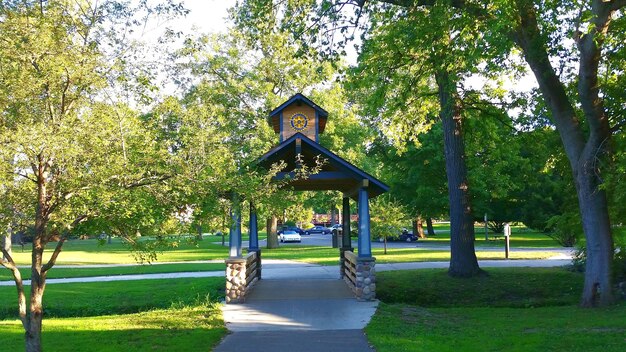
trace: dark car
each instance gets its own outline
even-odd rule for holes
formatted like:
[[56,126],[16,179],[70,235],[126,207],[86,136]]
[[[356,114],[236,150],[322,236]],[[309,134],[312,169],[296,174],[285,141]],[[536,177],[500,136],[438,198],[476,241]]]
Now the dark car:
[[305,234],[303,230],[298,227],[294,226],[286,226],[277,232],[278,236],[279,235],[283,233],[285,231],[293,231],[301,235]]
[[331,234],[331,229],[329,229],[323,226],[315,226],[311,228],[304,231],[305,236],[306,235],[309,235],[315,233],[320,233],[324,235],[327,234]]
[[418,239],[418,237],[412,233],[405,230],[398,236],[398,240],[401,241],[411,242],[419,240]]

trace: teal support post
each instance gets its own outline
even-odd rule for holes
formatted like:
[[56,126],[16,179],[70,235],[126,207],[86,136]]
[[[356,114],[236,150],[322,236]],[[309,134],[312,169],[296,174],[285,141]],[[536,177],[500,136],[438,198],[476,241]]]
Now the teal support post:
[[361,187],[358,192],[358,212],[359,216],[358,247],[358,257],[372,257],[371,246],[370,223],[369,204],[369,200],[367,188]]
[[256,209],[252,201],[250,201],[250,205],[249,228],[249,251],[255,251],[259,249],[258,230],[258,226]]
[[234,194],[232,199],[231,214],[231,225],[229,233],[229,257],[242,257],[242,245],[241,222],[241,208],[239,202],[239,198],[237,194]]

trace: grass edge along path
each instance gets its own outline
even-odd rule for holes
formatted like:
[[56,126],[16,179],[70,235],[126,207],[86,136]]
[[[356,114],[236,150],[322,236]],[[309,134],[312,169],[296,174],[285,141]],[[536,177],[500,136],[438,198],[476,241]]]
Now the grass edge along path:
[[[43,350],[64,351],[202,351],[209,350],[218,343],[226,333],[218,302],[223,298],[224,278],[204,278],[198,279],[147,280],[114,282],[48,285],[44,299]],[[17,316],[17,299],[14,287],[0,287],[0,297],[7,297],[0,301],[0,319],[0,345],[3,351],[13,351],[24,350],[23,330]]]
[[382,301],[366,330],[368,339],[378,352],[427,351],[457,352],[462,351],[518,351],[522,352],[545,351],[575,351],[622,352],[626,343],[626,301],[612,307],[600,309],[581,309],[577,305],[583,279],[582,274],[569,272],[562,268],[496,268],[488,270],[490,276],[470,279],[457,279],[448,277],[445,270],[417,270],[379,273],[377,285],[378,297]]

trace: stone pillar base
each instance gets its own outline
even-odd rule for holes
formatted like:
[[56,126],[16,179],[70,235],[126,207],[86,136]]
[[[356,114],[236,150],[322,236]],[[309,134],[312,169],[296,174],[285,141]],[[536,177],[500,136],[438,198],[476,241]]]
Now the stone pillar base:
[[343,252],[345,258],[344,263],[344,280],[353,291],[357,299],[361,301],[370,301],[375,299],[376,295],[375,257],[359,257],[352,252],[348,251]]
[[226,266],[226,282],[225,299],[226,303],[241,303],[245,302],[246,295],[252,288],[259,278],[258,270],[260,267],[260,260],[257,259],[257,253],[253,251],[242,257],[231,257],[225,260]]

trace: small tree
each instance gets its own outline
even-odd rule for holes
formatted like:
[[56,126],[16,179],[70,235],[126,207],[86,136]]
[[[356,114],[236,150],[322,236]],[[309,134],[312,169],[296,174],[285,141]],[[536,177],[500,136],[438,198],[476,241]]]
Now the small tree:
[[383,239],[384,245],[384,254],[387,254],[387,237],[397,237],[406,226],[406,224],[410,221],[405,208],[400,202],[388,196],[384,195],[378,197],[371,202],[370,212],[371,216],[371,235],[373,240]]

